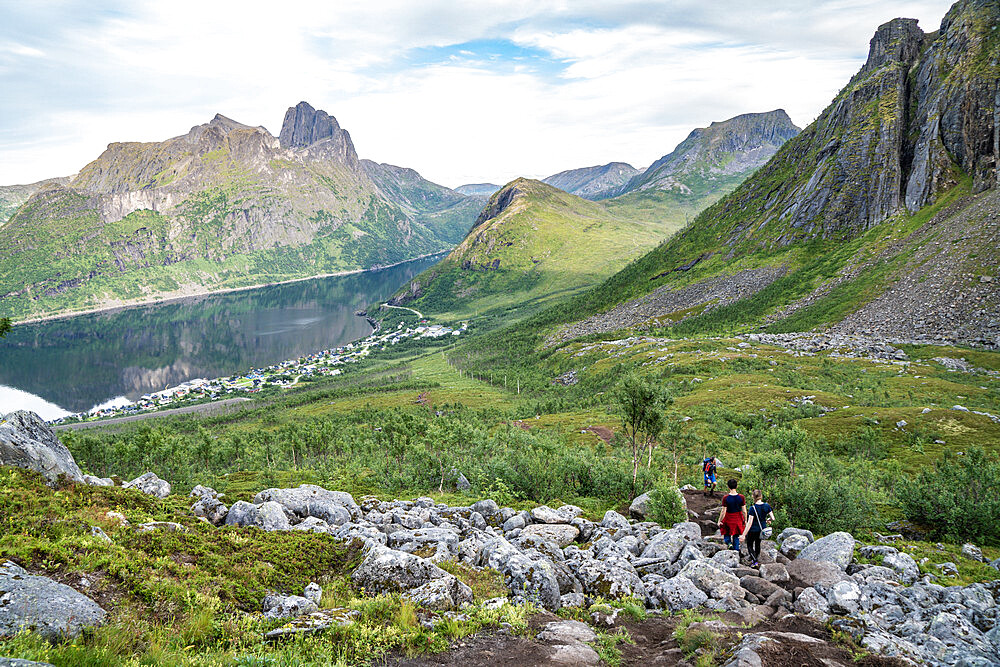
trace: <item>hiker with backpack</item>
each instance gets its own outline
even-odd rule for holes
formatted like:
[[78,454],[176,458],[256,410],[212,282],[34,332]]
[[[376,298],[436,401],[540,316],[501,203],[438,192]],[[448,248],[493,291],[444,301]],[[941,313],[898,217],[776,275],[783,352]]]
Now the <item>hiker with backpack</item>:
[[718,524],[725,544],[731,549],[740,552],[740,537],[745,531],[747,512],[745,498],[737,492],[738,481],[730,478],[727,483],[730,492],[722,498],[723,507]]
[[752,492],[753,503],[747,511],[747,524],[742,534],[745,540],[751,567],[759,567],[759,560],[761,549],[761,541],[770,537],[772,530],[768,525],[774,520],[773,509],[769,504],[764,502],[762,498],[762,491],[755,488]]
[[703,460],[703,467],[705,491],[705,496],[714,496],[714,494],[716,483],[716,461],[714,456],[711,456]]

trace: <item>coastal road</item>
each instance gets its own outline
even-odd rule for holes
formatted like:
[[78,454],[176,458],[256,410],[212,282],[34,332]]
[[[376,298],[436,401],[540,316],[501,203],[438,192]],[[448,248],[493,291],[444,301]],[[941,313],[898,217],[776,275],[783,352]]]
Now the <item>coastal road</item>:
[[381,305],[385,306],[384,307],[400,309],[407,310],[417,315],[420,320],[424,318],[422,314],[418,311],[414,309],[406,307],[402,307],[393,305],[386,303]]
[[96,427],[102,427],[154,418],[166,417],[175,415],[196,413],[208,415],[218,414],[241,407],[252,400],[247,398],[239,397],[224,400],[154,412],[144,413],[109,419],[95,421],[56,425],[53,430],[75,430]]

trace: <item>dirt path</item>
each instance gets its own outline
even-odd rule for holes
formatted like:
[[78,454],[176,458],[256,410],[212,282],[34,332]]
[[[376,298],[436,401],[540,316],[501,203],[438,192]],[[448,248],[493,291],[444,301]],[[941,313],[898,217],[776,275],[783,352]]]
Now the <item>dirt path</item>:
[[252,401],[247,398],[239,397],[178,408],[165,410],[96,421],[56,425],[53,430],[76,430],[97,427],[104,427],[148,419],[184,414],[192,414],[215,415],[231,411],[244,407]]

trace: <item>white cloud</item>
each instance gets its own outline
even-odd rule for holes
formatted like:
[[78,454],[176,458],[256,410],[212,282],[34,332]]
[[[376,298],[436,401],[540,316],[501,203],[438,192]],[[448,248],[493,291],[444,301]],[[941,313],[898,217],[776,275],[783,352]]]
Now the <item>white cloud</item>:
[[[157,140],[182,133],[218,112],[277,133],[285,108],[303,99],[337,116],[364,157],[409,166],[445,185],[491,180],[500,183],[518,175],[542,176],[572,167],[624,159],[642,167],[667,152],[694,127],[742,113],[784,107],[800,126],[812,119],[861,64],[874,28],[898,14],[917,16],[926,30],[935,29],[949,2],[940,0],[807,2],[779,0],[767,4],[689,0],[666,2],[456,2],[441,0],[354,3],[150,2],[75,8],[72,3],[23,3],[1,0],[0,63],[0,183],[24,182],[75,172],[115,140]],[[499,45],[499,53],[486,53],[476,44]]]

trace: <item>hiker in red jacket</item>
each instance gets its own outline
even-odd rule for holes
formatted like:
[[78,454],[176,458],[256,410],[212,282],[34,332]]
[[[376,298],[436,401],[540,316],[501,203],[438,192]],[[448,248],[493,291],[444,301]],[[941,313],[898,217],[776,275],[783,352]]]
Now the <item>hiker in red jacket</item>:
[[737,492],[738,481],[731,479],[726,483],[730,491],[723,499],[723,509],[718,523],[724,542],[729,548],[738,552],[740,548],[740,537],[745,528],[747,512],[745,498]]

